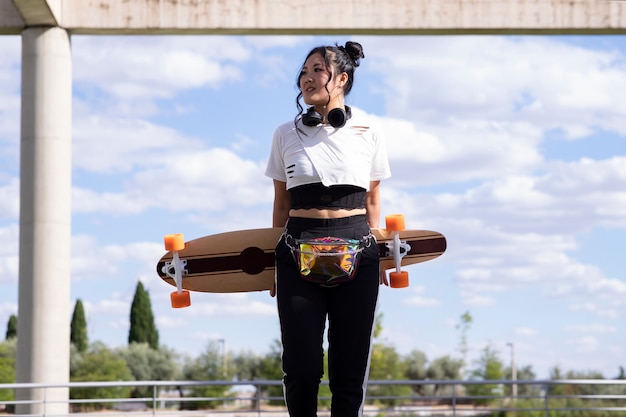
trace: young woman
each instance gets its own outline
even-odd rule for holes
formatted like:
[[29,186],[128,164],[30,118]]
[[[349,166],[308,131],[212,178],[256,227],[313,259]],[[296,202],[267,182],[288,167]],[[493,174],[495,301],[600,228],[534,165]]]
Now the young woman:
[[[391,176],[384,141],[379,131],[363,116],[353,115],[344,100],[352,88],[355,69],[364,56],[361,44],[348,42],[343,46],[321,46],[313,49],[307,56],[298,77],[299,94],[296,101],[299,112],[295,119],[278,127],[275,132],[266,174],[274,180],[273,227],[285,227],[285,232],[276,248],[276,292],[283,349],[282,363],[285,398],[290,417],[317,416],[318,389],[323,373],[323,337],[328,317],[328,359],[329,381],[332,394],[331,415],[335,417],[354,417],[362,415],[369,364],[371,342],[379,285],[384,276],[379,271],[379,255],[370,228],[379,227],[380,209],[380,180]],[[303,112],[301,100],[310,108]],[[320,245],[314,238],[324,238]]]

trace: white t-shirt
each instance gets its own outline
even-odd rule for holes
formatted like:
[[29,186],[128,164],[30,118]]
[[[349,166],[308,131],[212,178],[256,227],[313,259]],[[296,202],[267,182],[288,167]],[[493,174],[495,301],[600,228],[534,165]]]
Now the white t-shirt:
[[265,175],[276,180],[286,182],[288,189],[301,185],[319,182],[326,186],[339,185],[353,185],[369,190],[370,181],[382,180],[391,176],[385,142],[380,130],[369,122],[365,117],[353,114],[344,127],[336,129],[329,125],[305,126],[299,120],[297,132],[293,121],[282,124],[275,131],[270,155]]

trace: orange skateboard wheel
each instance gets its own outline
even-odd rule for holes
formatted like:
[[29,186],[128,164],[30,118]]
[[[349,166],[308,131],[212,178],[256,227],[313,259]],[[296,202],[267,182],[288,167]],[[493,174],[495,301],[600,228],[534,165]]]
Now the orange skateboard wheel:
[[386,231],[400,231],[405,230],[405,220],[404,215],[400,214],[392,214],[385,217],[386,223]]
[[190,298],[190,293],[186,290],[182,290],[182,292],[175,291],[170,294],[172,308],[182,308],[187,307],[191,305]]
[[169,234],[164,236],[164,242],[166,251],[177,251],[185,249],[184,234]]
[[392,271],[389,275],[389,283],[391,288],[404,288],[409,286],[408,272],[404,271],[396,272],[398,271]]

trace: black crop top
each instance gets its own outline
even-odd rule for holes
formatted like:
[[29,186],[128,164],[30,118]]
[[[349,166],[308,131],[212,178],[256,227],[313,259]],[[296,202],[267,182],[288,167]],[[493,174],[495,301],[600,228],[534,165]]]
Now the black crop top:
[[360,187],[349,185],[335,185],[327,187],[320,183],[313,183],[290,188],[290,193],[291,209],[309,209],[313,208],[320,209],[360,209],[365,208],[366,190]]

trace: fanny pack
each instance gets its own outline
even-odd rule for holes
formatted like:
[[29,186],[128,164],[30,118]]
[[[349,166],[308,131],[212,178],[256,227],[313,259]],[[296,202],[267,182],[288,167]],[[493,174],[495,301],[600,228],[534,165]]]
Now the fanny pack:
[[295,239],[286,234],[285,242],[290,249],[298,266],[301,277],[305,280],[321,284],[332,285],[348,281],[353,279],[357,271],[359,256],[365,247],[369,246],[371,234],[360,240],[343,238],[330,237]]

